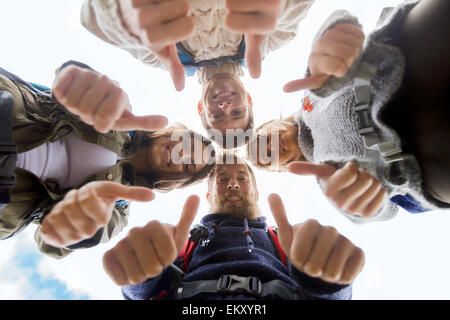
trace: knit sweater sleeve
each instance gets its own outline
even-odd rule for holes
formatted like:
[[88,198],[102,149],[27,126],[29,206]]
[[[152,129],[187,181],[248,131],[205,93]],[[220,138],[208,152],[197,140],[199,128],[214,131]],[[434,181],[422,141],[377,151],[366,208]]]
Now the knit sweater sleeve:
[[82,25],[90,32],[99,38],[112,45],[127,51],[133,56],[144,63],[157,67],[164,68],[164,67],[153,52],[148,48],[142,44],[141,40],[130,32],[127,28],[122,17],[119,0],[85,0],[82,6],[80,20]]
[[330,283],[324,281],[316,278],[313,278],[298,270],[293,266],[289,264],[289,269],[292,276],[298,284],[300,289],[300,294],[303,299],[310,300],[352,300],[352,285],[342,285]]
[[266,56],[268,53],[284,46],[296,36],[298,29],[298,24],[304,19],[313,3],[314,3],[314,0],[286,0],[275,30],[267,37],[263,45],[262,50],[263,56]]

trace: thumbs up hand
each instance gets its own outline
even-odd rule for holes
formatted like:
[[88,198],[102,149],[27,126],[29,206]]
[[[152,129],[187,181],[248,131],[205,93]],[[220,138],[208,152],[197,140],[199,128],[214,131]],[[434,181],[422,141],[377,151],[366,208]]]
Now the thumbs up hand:
[[252,78],[259,78],[261,74],[261,69],[262,55],[261,48],[267,35],[275,29],[279,17],[285,0],[226,0],[226,5],[229,11],[225,19],[226,26],[232,31],[245,34],[246,51],[245,56],[245,60],[250,74]]
[[50,213],[43,219],[40,231],[40,236],[46,243],[56,247],[63,247],[71,245],[92,237],[101,228],[108,224],[111,218],[113,210],[117,200],[122,199],[132,200],[144,202],[154,200],[154,194],[150,189],[142,187],[125,186],[115,182],[103,181],[95,181],[89,183],[78,189],[73,189],[66,194],[63,200],[59,201],[52,209]]
[[369,217],[375,215],[382,206],[385,200],[386,192],[379,181],[368,173],[359,169],[355,163],[351,162],[347,163],[343,168],[337,169],[330,165],[326,164],[315,164],[307,162],[296,161],[289,164],[288,168],[290,172],[298,175],[315,175],[318,179],[324,193],[338,208],[358,216]]
[[117,82],[95,71],[79,67],[74,65],[70,65],[62,70],[55,79],[52,91],[54,97],[72,113],[80,117],[81,120],[88,124],[93,126],[98,132],[105,133],[112,129],[124,131],[133,130],[140,130],[153,131],[163,128],[167,123],[167,118],[163,116],[150,115],[146,116],[137,116],[132,113],[129,101],[128,96]]
[[188,237],[190,227],[196,215],[199,205],[199,200],[198,196],[190,196],[185,203],[181,217],[177,225],[173,226],[168,224],[163,224],[155,220],[148,223],[146,226],[134,228],[130,231],[127,237],[122,240],[112,249],[106,252],[103,257],[103,265],[106,272],[116,284],[121,286],[140,283],[149,278],[155,277],[161,274],[164,269],[173,263],[182,249]]
[[344,76],[352,65],[361,52],[365,36],[360,27],[352,24],[343,23],[337,25],[326,32],[317,42],[309,58],[309,67],[311,72],[311,76],[307,78],[295,80],[288,83],[284,86],[284,92],[293,92],[308,89],[320,89],[332,75],[339,78]]
[[191,36],[195,28],[195,20],[190,14],[190,9],[188,0],[120,0],[121,15],[130,32],[139,38],[145,46],[155,53],[161,62],[170,72],[176,90],[181,91],[185,85],[185,73],[184,68],[179,58],[175,45]]
[[365,260],[364,252],[345,237],[339,234],[335,228],[322,226],[315,220],[307,220],[306,222],[292,226],[288,221],[283,203],[280,197],[276,193],[269,196],[269,204],[278,227],[278,235],[280,243],[290,262],[296,269],[310,276],[329,282],[343,285],[350,284],[362,270]]

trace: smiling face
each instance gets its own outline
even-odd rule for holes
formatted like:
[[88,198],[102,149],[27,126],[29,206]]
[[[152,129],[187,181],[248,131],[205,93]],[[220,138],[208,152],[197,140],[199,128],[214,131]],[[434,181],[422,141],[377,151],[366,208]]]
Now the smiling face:
[[246,164],[220,164],[216,169],[210,178],[209,185],[208,200],[211,206],[211,213],[225,213],[240,219],[245,218],[254,219],[259,216],[259,211],[257,205],[259,194],[256,187],[256,182],[253,174]]
[[[293,124],[286,121],[280,121],[271,121],[256,129],[254,139],[249,143],[257,145],[253,150],[249,148],[249,157],[257,166],[264,167],[270,167],[274,169],[284,170],[291,161],[305,160],[302,152],[298,144],[298,127]],[[260,147],[264,157],[264,148],[261,147],[267,142],[267,157],[271,157],[273,152],[278,152],[278,161],[277,157],[273,157],[274,161],[266,164],[261,157],[260,151]]]
[[[208,160],[203,157],[206,147],[205,143],[199,143],[194,139],[190,139],[190,148],[180,148],[181,140],[173,141],[168,137],[164,137],[156,140],[147,151],[147,162],[149,167],[155,172],[157,172],[161,175],[182,175],[191,176],[204,169]],[[191,136],[188,130],[179,130],[180,135],[185,136]]]
[[203,92],[202,103],[199,107],[199,112],[201,113],[206,129],[217,129],[225,134],[227,129],[241,129],[245,131],[249,125],[251,108],[248,96],[243,84],[238,77],[233,76],[229,74],[219,74],[212,78],[203,88]]

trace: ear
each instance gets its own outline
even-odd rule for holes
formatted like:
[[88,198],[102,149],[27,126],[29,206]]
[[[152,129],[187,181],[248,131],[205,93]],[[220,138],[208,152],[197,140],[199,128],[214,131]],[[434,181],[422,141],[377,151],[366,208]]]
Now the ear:
[[248,105],[251,107],[253,107],[253,102],[251,97],[249,93],[247,93],[247,97]]
[[207,192],[206,197],[207,201],[210,202],[211,194],[210,192]]
[[198,115],[202,115],[201,114],[203,111],[203,105],[201,100],[200,100],[197,107]]

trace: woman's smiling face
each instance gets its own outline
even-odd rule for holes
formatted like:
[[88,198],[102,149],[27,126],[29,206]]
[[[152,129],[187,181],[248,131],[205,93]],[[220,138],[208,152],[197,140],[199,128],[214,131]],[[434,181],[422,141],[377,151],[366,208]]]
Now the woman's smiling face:
[[206,166],[208,159],[204,159],[204,155],[206,146],[202,141],[192,137],[189,131],[179,129],[176,136],[189,137],[190,146],[184,143],[180,140],[172,141],[172,139],[164,137],[158,139],[152,143],[147,153],[147,163],[151,171],[152,171],[160,175],[174,175],[172,174],[191,176],[200,171]]

